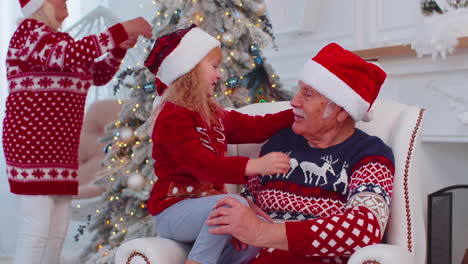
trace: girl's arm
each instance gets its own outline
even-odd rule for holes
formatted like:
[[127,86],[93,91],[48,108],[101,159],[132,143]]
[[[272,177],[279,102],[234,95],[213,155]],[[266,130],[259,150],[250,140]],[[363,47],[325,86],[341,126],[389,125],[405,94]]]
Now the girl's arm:
[[274,114],[268,114],[264,116],[251,116],[246,114],[242,114],[234,110],[227,112],[226,123],[226,134],[228,144],[253,143],[261,143],[265,141],[278,131],[284,128],[289,127],[294,123],[294,115],[291,109]]

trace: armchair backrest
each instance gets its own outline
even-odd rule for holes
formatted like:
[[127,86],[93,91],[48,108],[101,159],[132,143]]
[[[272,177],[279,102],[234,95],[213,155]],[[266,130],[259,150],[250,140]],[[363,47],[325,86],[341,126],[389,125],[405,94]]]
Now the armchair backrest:
[[[373,118],[371,122],[358,122],[357,127],[369,134],[377,136],[393,149],[395,161],[395,170],[393,192],[389,221],[385,233],[385,243],[405,248],[414,255],[415,263],[425,263],[426,249],[425,231],[423,213],[423,196],[419,189],[421,178],[418,173],[418,162],[417,155],[420,143],[420,133],[422,124],[423,110],[416,106],[405,105],[394,101],[379,100],[374,103],[372,110]],[[290,108],[289,102],[274,102],[248,105],[235,110],[252,115],[263,115],[269,113],[275,113]],[[235,156],[245,156],[253,158],[258,157],[262,144],[240,144],[228,146],[228,155]]]

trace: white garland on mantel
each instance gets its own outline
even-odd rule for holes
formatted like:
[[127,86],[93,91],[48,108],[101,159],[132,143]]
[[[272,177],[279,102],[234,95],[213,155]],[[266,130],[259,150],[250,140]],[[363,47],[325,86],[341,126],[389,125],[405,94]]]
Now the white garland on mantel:
[[433,59],[437,59],[439,56],[446,60],[447,55],[454,52],[459,42],[457,38],[468,36],[468,9],[462,8],[460,9],[452,9],[442,14],[434,14],[425,18],[423,23],[417,29],[415,39],[411,44],[412,47],[416,52],[419,58],[424,55],[431,54]]

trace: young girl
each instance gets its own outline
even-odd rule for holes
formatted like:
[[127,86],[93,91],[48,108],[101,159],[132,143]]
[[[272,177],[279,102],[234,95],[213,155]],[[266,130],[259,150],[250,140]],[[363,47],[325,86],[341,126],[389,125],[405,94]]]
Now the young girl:
[[[69,34],[57,32],[63,21],[68,15],[66,0],[19,0],[25,19],[19,25],[10,42],[6,60],[9,88],[3,130],[3,145],[7,166],[7,173],[11,192],[19,196],[19,227],[15,260],[15,264],[36,263],[58,264],[60,255],[69,220],[69,210],[72,195],[76,195],[78,191],[78,149],[85,102],[88,89],[91,85],[104,85],[110,80],[118,69],[127,49],[133,46],[139,35],[151,36],[151,26],[144,19],[139,18],[115,25],[99,35],[91,35],[78,41],[73,40]],[[95,59],[107,53],[103,60],[95,63]]]
[[[289,157],[282,153],[272,153],[256,160],[245,157],[225,157],[227,144],[250,143],[262,143],[280,129],[291,126],[293,121],[293,112],[289,110],[262,117],[245,115],[235,111],[226,111],[213,99],[213,88],[221,77],[219,67],[222,57],[219,41],[192,24],[189,28],[176,31],[158,38],[145,64],[156,76],[158,93],[163,96],[153,113],[155,123],[152,136],[153,144],[153,157],[155,161],[155,173],[158,179],[154,186],[147,206],[150,213],[155,216],[156,228],[159,236],[183,242],[195,243],[188,256],[187,263],[243,263],[255,256],[257,249],[250,246],[247,250],[238,252],[230,242],[231,236],[209,234],[205,221],[217,201],[227,196],[223,187],[225,183],[244,184],[247,175],[285,173],[289,170],[290,164]],[[248,205],[250,203],[244,198],[237,195],[229,195]],[[260,209],[257,213],[264,218],[270,218]]]

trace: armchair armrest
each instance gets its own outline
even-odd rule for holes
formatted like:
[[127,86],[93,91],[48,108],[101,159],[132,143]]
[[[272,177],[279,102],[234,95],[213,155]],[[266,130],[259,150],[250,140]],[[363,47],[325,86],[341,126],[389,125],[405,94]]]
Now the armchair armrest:
[[187,256],[190,249],[190,245],[179,243],[172,240],[158,237],[153,237],[151,238],[141,238],[128,241],[122,244],[118,249],[115,256],[115,264],[130,264],[143,263],[148,264],[152,263],[165,264],[185,264]]
[[403,247],[385,244],[375,244],[358,249],[351,257],[348,262],[348,264],[415,264],[413,255]]

